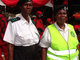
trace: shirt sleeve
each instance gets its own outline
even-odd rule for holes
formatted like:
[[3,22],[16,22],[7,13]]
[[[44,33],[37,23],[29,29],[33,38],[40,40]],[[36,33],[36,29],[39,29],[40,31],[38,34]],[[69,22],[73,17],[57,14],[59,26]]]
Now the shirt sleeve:
[[3,40],[9,43],[14,44],[15,36],[15,28],[12,22],[10,21],[7,26],[4,36]]
[[48,28],[46,28],[41,38],[40,43],[39,45],[44,48],[48,48],[51,42],[50,32],[49,32]]

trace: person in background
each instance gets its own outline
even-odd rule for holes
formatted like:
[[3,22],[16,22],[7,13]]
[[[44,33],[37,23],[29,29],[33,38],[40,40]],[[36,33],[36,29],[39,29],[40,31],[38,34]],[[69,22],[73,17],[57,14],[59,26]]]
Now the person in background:
[[[2,14],[2,10],[0,10],[0,60],[4,60],[2,59],[8,60],[8,44],[7,43],[3,41],[3,37],[7,26],[7,20],[5,16],[5,15]],[[3,55],[4,57],[5,58],[2,57]]]
[[[80,14],[79,11],[75,11],[75,13],[72,15],[72,17],[74,21],[74,24],[73,25],[74,25],[74,28],[77,35],[77,37],[80,44]],[[80,58],[80,52],[79,52],[79,58]],[[80,48],[79,48],[79,51],[80,51]],[[80,46],[79,46],[80,47]]]
[[41,38],[43,30],[41,28],[37,28],[40,35],[40,39]]
[[37,11],[36,14],[36,19],[35,17],[33,21],[35,22],[36,29],[37,28],[41,28],[43,30],[42,34],[44,31],[45,30],[43,22],[41,18],[42,16],[42,12],[41,11]]
[[78,39],[80,43],[80,26],[78,25],[74,25],[74,28],[78,38]]
[[42,60],[78,60],[79,59],[78,54],[79,54],[79,50],[78,50],[77,46],[79,46],[79,43],[74,29],[72,25],[70,24],[66,24],[65,21],[66,23],[67,11],[67,7],[64,5],[55,5],[54,12],[55,10],[55,16],[56,22],[55,23],[50,25],[47,27],[46,28],[41,38],[39,46],[40,45],[42,48]]
[[[79,43],[80,43],[80,25],[79,21],[76,22],[79,22],[74,25],[75,32],[76,32]],[[79,60],[80,58],[80,45],[78,46],[79,50]]]
[[72,16],[74,20],[74,28],[78,38],[78,39],[80,43],[80,13],[79,12],[75,12],[77,13],[73,14],[73,16]]
[[47,18],[46,25],[46,27],[51,24],[52,24],[51,19],[52,18]]
[[30,15],[31,12],[33,7],[33,3],[32,0],[19,0],[19,3],[18,1],[17,5],[21,11],[21,13],[12,19],[9,20],[6,31],[4,37],[4,42],[5,40],[8,44],[9,42],[9,60],[39,60],[38,49],[36,49],[40,46],[38,46],[39,40],[39,34],[34,24],[33,24],[31,19],[29,15]]
[[32,20],[33,20],[37,17],[35,15],[32,15]]

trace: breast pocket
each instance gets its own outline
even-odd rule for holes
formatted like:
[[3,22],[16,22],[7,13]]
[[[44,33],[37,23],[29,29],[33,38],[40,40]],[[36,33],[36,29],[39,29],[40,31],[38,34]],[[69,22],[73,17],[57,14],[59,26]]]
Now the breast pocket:
[[17,35],[19,39],[20,42],[23,43],[27,43],[31,42],[32,37],[31,37],[29,33],[21,32],[23,33],[18,33]]

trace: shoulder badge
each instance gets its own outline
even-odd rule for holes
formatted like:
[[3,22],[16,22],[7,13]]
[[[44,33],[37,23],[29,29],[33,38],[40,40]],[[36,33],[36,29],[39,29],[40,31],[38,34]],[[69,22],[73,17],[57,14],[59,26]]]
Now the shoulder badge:
[[16,18],[11,19],[8,21],[15,22],[17,21],[20,20],[20,17],[16,17]]

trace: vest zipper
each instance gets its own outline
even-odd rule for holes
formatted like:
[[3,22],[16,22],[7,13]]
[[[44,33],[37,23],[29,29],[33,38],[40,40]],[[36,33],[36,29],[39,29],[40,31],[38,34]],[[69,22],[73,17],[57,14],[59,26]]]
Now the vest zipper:
[[[70,56],[70,52],[68,42],[66,42],[66,41],[62,35],[61,35],[67,44],[69,52],[69,60],[71,60]],[[68,41],[69,39],[69,30],[68,32]],[[59,33],[61,34],[60,31]]]
[[[59,31],[58,29],[58,31],[63,38],[67,44],[69,52],[69,60],[71,60],[70,56],[70,52],[68,42],[66,42],[66,41]],[[69,39],[69,29],[68,31],[68,41]],[[55,27],[56,27],[56,26],[55,25]]]
[[[68,47],[69,53],[69,60],[71,60],[70,55],[70,53],[68,41],[67,42],[66,42]],[[68,39],[69,41],[69,30],[68,32]],[[61,34],[61,36],[62,36],[62,35]],[[64,38],[64,40],[65,40],[65,39]]]
[[[69,52],[69,60],[71,60],[70,55],[70,53],[68,41],[67,42],[66,41],[63,37],[63,40],[64,39],[67,44]],[[68,39],[69,41],[69,30],[68,32]],[[60,36],[64,37],[62,35]]]
[[67,42],[69,53],[69,60],[71,60],[70,57],[70,52],[68,42]]

